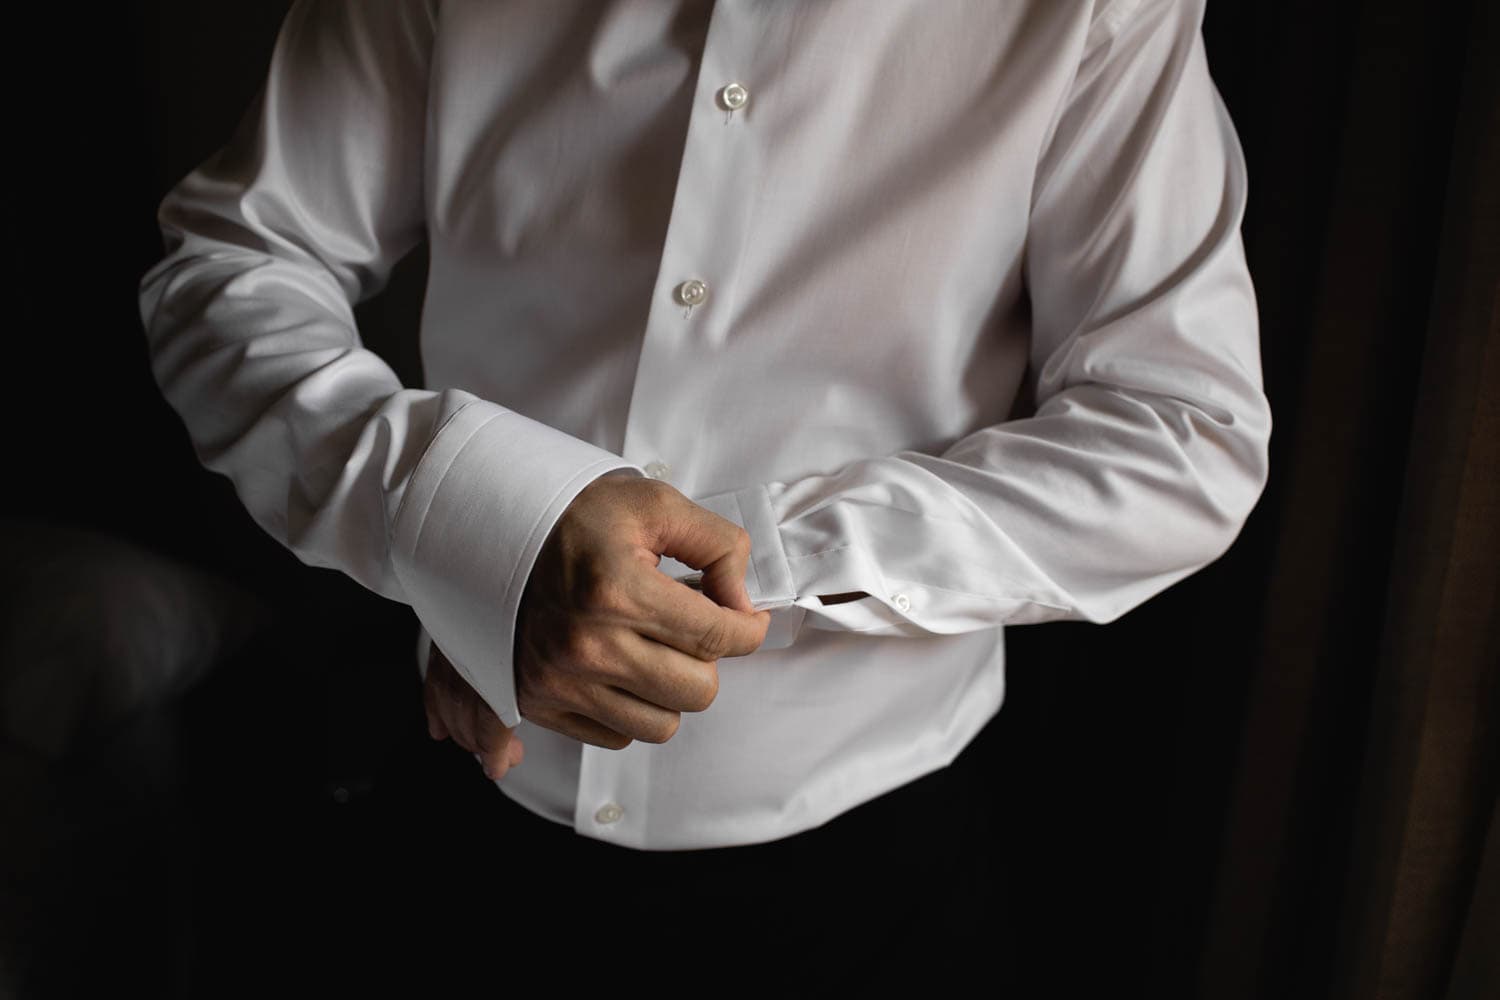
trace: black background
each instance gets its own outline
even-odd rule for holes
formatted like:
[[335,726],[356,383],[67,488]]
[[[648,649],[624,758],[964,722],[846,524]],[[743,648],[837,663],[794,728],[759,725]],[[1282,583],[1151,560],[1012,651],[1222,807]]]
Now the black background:
[[[172,727],[171,750],[148,755],[172,793],[131,790],[90,816],[105,834],[80,833],[88,859],[54,899],[58,933],[38,933],[57,988],[93,983],[200,984],[234,971],[223,936],[258,928],[258,948],[315,950],[352,965],[362,956],[338,926],[390,859],[404,817],[397,789],[411,755],[453,750],[424,747],[410,614],[329,571],[306,568],[254,527],[226,481],[198,467],[181,424],[154,389],[136,309],[138,279],[162,254],[153,211],[168,187],[225,141],[260,84],[285,2],[177,2],[77,11],[34,5],[12,14],[8,76],[7,224],[13,249],[5,330],[5,514],[99,529],[231,579],[272,608],[279,638],[254,649],[152,725]],[[1010,686],[1002,727],[986,739],[998,797],[1015,819],[1022,905],[1038,924],[1059,929],[1036,961],[1055,963],[1062,985],[1082,953],[1125,988],[1190,996],[1207,931],[1252,674],[1263,651],[1271,549],[1302,510],[1276,473],[1236,545],[1219,561],[1108,627],[1062,624],[1009,630]],[[1244,233],[1261,309],[1265,380],[1276,421],[1271,467],[1298,424],[1329,264],[1330,205],[1350,203],[1335,185],[1370,183],[1369,226],[1408,248],[1399,271],[1371,269],[1372,326],[1352,361],[1371,373],[1350,410],[1357,434],[1330,427],[1331,447],[1364,448],[1365,502],[1321,528],[1338,536],[1344,590],[1330,612],[1344,623],[1338,648],[1323,651],[1342,681],[1315,752],[1301,766],[1336,776],[1357,752],[1397,502],[1448,169],[1462,52],[1477,3],[1419,15],[1393,3],[1212,2],[1204,28],[1211,70],[1241,135],[1251,179]],[[1326,976],[1332,913],[1306,885],[1338,877],[1335,861],[1352,819],[1352,790],[1327,780],[1306,816],[1314,842],[1274,899],[1294,920],[1276,948],[1284,980],[1314,987]],[[358,310],[365,339],[410,378],[424,260],[404,261],[387,293]],[[1388,117],[1378,129],[1355,117],[1374,104]],[[1343,266],[1359,269],[1362,245],[1348,245]],[[1351,128],[1373,137],[1361,146],[1344,141]]]

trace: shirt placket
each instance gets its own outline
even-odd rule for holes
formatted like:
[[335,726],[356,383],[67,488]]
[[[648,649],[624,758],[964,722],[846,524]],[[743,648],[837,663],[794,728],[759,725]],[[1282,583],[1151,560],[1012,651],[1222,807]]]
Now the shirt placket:
[[[694,494],[694,454],[702,421],[674,404],[674,386],[710,371],[714,354],[730,333],[737,268],[752,215],[758,151],[754,134],[758,80],[770,78],[776,41],[784,33],[762,5],[716,2],[701,58],[673,203],[634,382],[624,436],[623,457],[690,496]],[[583,745],[574,826],[581,833],[634,846],[645,842],[651,758],[668,748],[636,743],[621,752]]]

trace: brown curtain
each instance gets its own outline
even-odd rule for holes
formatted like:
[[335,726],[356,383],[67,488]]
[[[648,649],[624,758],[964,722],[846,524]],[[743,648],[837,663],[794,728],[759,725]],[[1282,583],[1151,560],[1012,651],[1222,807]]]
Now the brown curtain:
[[[1500,996],[1500,765],[1500,613],[1500,78],[1492,46],[1500,37],[1497,4],[1480,1],[1467,18],[1438,19],[1415,5],[1367,3],[1359,20],[1344,112],[1330,121],[1339,137],[1325,233],[1317,258],[1316,306],[1294,341],[1285,330],[1268,330],[1268,345],[1299,358],[1300,384],[1282,412],[1278,485],[1266,498],[1278,520],[1267,580],[1268,588],[1199,973],[1198,995],[1216,997],[1478,998]],[[1276,247],[1284,206],[1247,219],[1247,238],[1262,255]],[[1279,146],[1279,167],[1288,173],[1304,164],[1297,149]],[[1438,206],[1428,240],[1423,204]],[[1278,170],[1260,175],[1262,198]],[[1286,376],[1293,364],[1284,357],[1272,370]]]

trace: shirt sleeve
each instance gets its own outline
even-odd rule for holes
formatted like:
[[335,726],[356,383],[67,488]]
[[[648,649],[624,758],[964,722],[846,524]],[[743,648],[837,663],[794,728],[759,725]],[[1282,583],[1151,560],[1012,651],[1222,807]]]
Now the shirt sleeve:
[[519,722],[512,665],[515,620],[522,590],[542,542],[575,495],[599,474],[644,474],[618,456],[459,388],[411,388],[359,340],[352,306],[382,288],[392,268],[425,234],[423,175],[428,67],[435,15],[430,4],[297,1],[282,24],[263,89],[227,145],[168,192],[157,213],[166,253],[141,279],[139,302],[153,374],[164,395],[184,421],[200,462],[229,478],[254,521],[309,565],[338,569],[374,592],[409,605],[458,670],[509,726]]
[[[1034,323],[1029,358],[1037,404],[1034,415],[977,429],[937,455],[908,450],[854,462],[827,475],[757,484],[698,500],[751,533],[754,564],[746,579],[756,605],[774,609],[768,646],[790,644],[801,626],[894,635],[929,635],[1063,619],[1109,622],[1222,555],[1237,535],[1266,483],[1271,417],[1262,386],[1257,309],[1239,230],[1246,197],[1246,169],[1233,125],[1208,72],[1201,34],[1202,0],[1117,0],[1095,16],[1069,93],[1055,113],[1036,168],[1024,269]],[[823,604],[819,595],[866,594],[846,603]]]

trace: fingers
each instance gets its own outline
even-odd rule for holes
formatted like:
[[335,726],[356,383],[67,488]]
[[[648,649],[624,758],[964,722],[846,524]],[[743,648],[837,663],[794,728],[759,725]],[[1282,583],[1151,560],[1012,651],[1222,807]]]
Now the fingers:
[[440,741],[449,738],[449,731],[442,718],[442,710],[438,702],[437,687],[433,675],[434,668],[430,657],[427,675],[424,681],[423,696],[429,734],[432,739]]
[[519,763],[521,743],[514,735],[514,729],[504,726],[496,715],[479,698],[473,698],[474,728],[476,744],[472,749],[490,780],[501,780],[515,763]]
[[659,520],[653,527],[653,548],[656,553],[668,555],[702,572],[703,593],[711,602],[733,610],[752,613],[753,607],[744,583],[751,550],[751,536],[742,528],[674,491],[664,495],[657,512]]
[[444,723],[455,742],[466,749],[477,752],[476,715],[473,702],[478,700],[472,689],[450,666],[447,670],[440,670],[438,674],[436,697]]
[[717,664],[688,654],[638,633],[622,629],[617,633],[614,646],[621,670],[615,685],[645,701],[675,712],[702,712],[710,706],[717,695],[719,684]]
[[435,644],[431,648],[424,686],[424,703],[430,736],[437,741],[450,738],[474,755],[492,780],[499,780],[524,758],[524,747],[512,728],[504,726],[498,717],[457,672]]
[[[621,749],[633,740],[662,743],[677,732],[682,711],[704,711],[718,693],[717,660],[754,653],[766,637],[771,614],[754,611],[745,583],[751,548],[750,536],[736,524],[696,504],[669,485],[655,480],[601,476],[578,494],[547,537],[528,578],[517,617],[515,670],[517,703],[523,718],[592,745]],[[702,592],[695,591],[658,570],[660,555],[669,555],[701,571]],[[460,731],[466,723],[444,716],[450,731]]]
[[632,738],[580,713],[568,711],[539,712],[534,720],[540,725],[581,742],[607,749],[619,750],[631,745]]
[[642,601],[651,611],[636,623],[636,630],[643,635],[702,660],[748,655],[758,649],[767,633],[770,617],[769,612],[742,611],[721,607],[709,598],[654,568],[640,575],[639,585]]
[[[618,699],[599,694],[603,689],[618,689],[649,705],[672,713],[705,711],[718,692],[717,654],[726,647],[727,629],[717,624],[721,617],[733,614],[710,606],[707,610],[708,631],[692,633],[693,640],[677,639],[694,650],[689,653],[640,633],[636,629],[663,629],[649,624],[650,618],[631,614],[629,624],[577,627],[549,636],[540,648],[523,639],[518,646],[527,656],[518,672],[518,702],[524,717],[535,721],[538,710],[581,712],[616,730],[641,739],[655,741],[663,720],[659,715],[643,716],[641,709],[632,706],[634,714],[610,718],[594,713],[600,705],[613,705],[617,711],[627,711]],[[644,571],[660,578],[663,586],[680,589],[696,600],[705,600],[651,568]],[[750,640],[756,645],[762,628]]]
[[[589,728],[587,742],[618,749],[636,739],[653,743],[663,743],[676,733],[681,713],[643,698],[615,683],[626,675],[636,673],[633,667],[623,667],[617,664],[590,670],[586,673],[571,672],[562,679],[553,679],[550,686],[535,693],[522,708],[523,716],[536,723],[553,728],[551,720],[574,715],[593,720],[598,728]],[[576,725],[571,729],[556,730],[583,740]]]
[[621,688],[600,686],[593,689],[589,716],[611,729],[632,739],[650,743],[665,743],[676,733],[680,724],[680,713],[649,701]]

